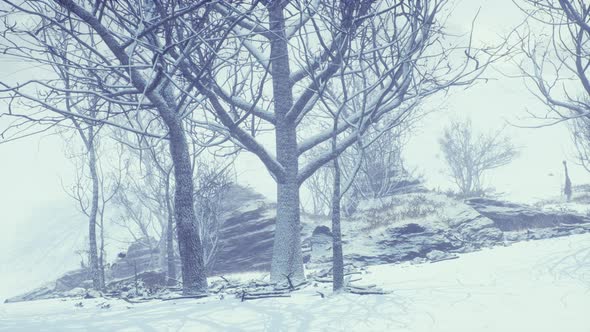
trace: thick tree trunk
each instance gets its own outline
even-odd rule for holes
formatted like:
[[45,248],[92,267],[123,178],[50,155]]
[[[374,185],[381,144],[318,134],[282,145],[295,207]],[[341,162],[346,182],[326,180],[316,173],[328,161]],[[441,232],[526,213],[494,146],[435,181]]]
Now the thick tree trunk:
[[288,279],[295,280],[305,280],[304,276],[300,234],[300,207],[298,175],[298,152],[296,130],[296,124],[286,117],[293,104],[293,97],[290,79],[290,69],[287,39],[285,33],[284,1],[277,1],[268,4],[269,16],[269,28],[271,32],[271,73],[273,81],[273,87],[274,109],[276,117],[276,150],[277,160],[283,167],[285,171],[285,176],[277,181],[277,213],[271,272],[271,282],[282,282]]
[[341,213],[340,209],[341,203],[341,186],[340,169],[338,161],[338,157],[334,161],[334,179],[333,188],[332,211],[332,237],[333,245],[332,243],[333,253],[333,291],[338,291],[343,288],[344,280],[342,240],[341,229]]
[[277,208],[277,212],[271,270],[271,282],[284,282],[289,278],[293,281],[301,281],[305,279],[303,265],[300,234],[301,230],[300,222],[299,191],[299,186],[296,180],[291,177],[288,181],[278,183]]
[[89,242],[89,263],[91,278],[93,282],[93,288],[97,290],[101,290],[101,275],[99,266],[98,249],[97,245],[96,228],[98,211],[99,193],[99,183],[95,148],[94,141],[94,132],[93,127],[90,127],[86,142],[88,155],[88,163],[92,184],[91,208],[89,216],[89,226],[88,230]]
[[183,129],[180,123],[176,119],[168,122],[170,138],[170,151],[172,160],[174,165],[175,185],[174,208],[177,232],[177,236],[181,261],[181,265],[183,289],[183,293],[187,295],[207,292],[207,285],[206,272],[204,267],[203,252],[199,236],[198,227],[194,210],[194,203],[193,192],[194,188],[190,155]]

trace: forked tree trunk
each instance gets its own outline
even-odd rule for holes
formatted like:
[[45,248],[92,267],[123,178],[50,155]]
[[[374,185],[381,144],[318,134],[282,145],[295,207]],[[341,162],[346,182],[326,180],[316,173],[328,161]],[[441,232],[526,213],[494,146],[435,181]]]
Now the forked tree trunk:
[[290,79],[290,70],[287,40],[285,32],[285,19],[283,11],[286,1],[277,1],[269,4],[269,27],[272,32],[270,43],[271,72],[273,83],[274,108],[276,119],[276,152],[277,160],[283,167],[285,171],[285,176],[277,181],[277,214],[271,270],[271,282],[284,282],[289,278],[293,280],[305,280],[304,276],[300,234],[300,207],[298,175],[298,151],[296,129],[296,124],[286,116],[293,104],[293,97]]

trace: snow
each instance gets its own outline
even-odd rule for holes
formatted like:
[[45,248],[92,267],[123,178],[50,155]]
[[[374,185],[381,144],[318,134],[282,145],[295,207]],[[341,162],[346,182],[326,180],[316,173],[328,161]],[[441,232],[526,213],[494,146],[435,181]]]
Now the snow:
[[[375,284],[393,293],[385,295],[362,296],[350,294],[330,294],[329,285],[310,286],[288,298],[265,299],[242,302],[234,298],[212,298],[197,300],[156,301],[139,304],[130,304],[119,300],[89,299],[48,300],[0,305],[0,331],[54,331],[77,330],[106,331],[314,331],[503,331],[565,331],[572,332],[590,331],[590,317],[587,313],[590,301],[590,234],[519,243],[506,247],[499,247],[462,255],[454,260],[416,265],[405,264],[372,266],[362,277],[361,284]],[[258,278],[263,276],[253,273],[235,278]],[[327,295],[323,299],[317,294],[318,290]],[[111,308],[100,308],[106,302]],[[77,302],[82,302],[83,307],[75,307]]]

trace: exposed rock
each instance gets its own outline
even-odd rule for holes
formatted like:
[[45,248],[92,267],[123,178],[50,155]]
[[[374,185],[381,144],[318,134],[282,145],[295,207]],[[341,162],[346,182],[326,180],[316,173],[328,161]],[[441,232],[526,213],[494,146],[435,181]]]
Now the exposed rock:
[[332,237],[332,234],[329,227],[321,225],[315,228],[312,233],[312,236],[320,236],[324,235],[325,236]]
[[9,303],[27,301],[42,299],[53,298],[55,293],[54,287],[50,286],[44,286],[34,290],[5,300],[5,303]]
[[466,202],[482,215],[492,220],[499,229],[505,232],[510,231],[521,231],[529,229],[559,227],[563,225],[568,225],[585,224],[590,223],[590,218],[582,215],[568,212],[541,210],[543,209],[530,207],[530,206],[483,198],[468,199]]
[[[350,241],[349,247],[356,248],[364,248],[358,252],[347,252],[346,257],[350,260],[358,261],[367,264],[380,264],[414,260],[416,258],[425,258],[427,253],[434,251],[456,252],[460,252],[464,246],[464,242],[451,236],[449,232],[442,229],[429,228],[404,225],[405,226],[388,228],[376,239],[370,239],[354,236]],[[409,228],[414,232],[408,233]]]
[[437,250],[433,250],[426,254],[426,258],[431,261],[438,261],[446,259],[450,257],[455,257],[455,256],[446,252],[441,251]]
[[[590,217],[569,213],[543,210],[516,204],[487,199],[470,199],[465,204],[441,195],[420,193],[408,195],[402,199],[395,197],[383,204],[359,204],[359,211],[354,219],[348,219],[343,222],[344,259],[355,264],[379,264],[406,261],[416,262],[438,261],[454,257],[452,253],[467,252],[512,241],[539,239],[580,233],[590,231]],[[246,188],[235,186],[230,190],[219,236],[219,251],[210,275],[216,275],[248,271],[269,271],[271,263],[276,211],[274,204],[270,204],[260,195]],[[128,251],[119,256],[107,275],[109,293],[130,297],[153,293],[165,285],[165,272],[160,270],[159,249],[155,239],[142,239],[130,245]],[[304,216],[301,231],[305,262],[322,265],[331,262],[332,236],[329,228],[321,224],[329,224],[329,220]],[[53,284],[11,299],[6,302],[23,301],[61,296],[72,296],[97,295],[86,291],[92,286],[87,270],[76,270],[64,275]],[[373,220],[363,225],[364,219]]]
[[[227,195],[227,202],[224,202],[224,208],[227,212],[223,215],[225,220],[220,229],[219,238],[219,250],[215,263],[212,267],[211,275],[217,275],[247,271],[269,271],[271,265],[276,213],[276,205],[268,202],[265,197],[247,188],[236,185],[232,187]],[[312,234],[312,225],[302,223],[302,239],[306,239]],[[304,255],[304,261],[308,260],[309,255]],[[309,244],[304,241],[303,246]]]
[[469,249],[478,249],[482,247],[488,247],[500,243],[503,238],[502,232],[491,219],[481,215],[476,211],[467,207],[454,217],[450,218],[448,222],[453,234],[459,239],[464,242],[464,245],[472,247]]
[[[75,288],[87,288],[88,282],[90,279],[90,273],[88,269],[78,269],[65,274],[61,277],[56,280],[55,287],[55,291],[61,292],[68,291]],[[92,281],[90,281],[90,285],[92,285]]]
[[86,290],[85,289],[80,287],[77,287],[62,293],[66,297],[76,297],[83,296],[86,294]]
[[110,271],[110,279],[123,279],[131,277],[138,273],[145,271],[155,270],[159,268],[159,250],[156,239],[151,238],[143,238],[131,244],[127,252],[123,255],[119,255],[117,260],[112,265]]
[[325,226],[317,226],[314,230],[310,239],[311,253],[310,262],[316,262],[329,261],[332,256],[332,234],[329,227]]
[[92,290],[87,290],[84,296],[85,299],[96,298],[98,298],[102,296],[102,294],[98,291],[94,290],[90,289]]
[[269,270],[272,254],[275,218],[274,213],[274,207],[261,202],[252,210],[246,211],[236,211],[227,218],[220,230],[219,239],[219,251],[215,263],[212,268],[212,274],[216,275],[242,271]]
[[87,279],[90,277],[87,269],[79,269],[68,272],[53,282],[29,292],[5,300],[6,303],[36,300],[43,299],[54,298],[58,296],[81,296],[85,294],[88,284],[92,285],[92,281]]
[[[491,219],[487,218],[465,204],[442,197],[433,196],[422,200],[433,206],[422,208],[426,211],[433,211],[430,215],[415,219],[410,218],[399,220],[395,220],[389,223],[381,222],[382,226],[380,230],[348,231],[346,247],[355,248],[355,252],[344,251],[349,260],[358,261],[368,264],[379,264],[409,261],[439,260],[443,257],[432,257],[440,253],[470,252],[483,247],[488,247],[502,243],[504,236]],[[381,205],[370,208],[377,210],[379,214],[377,218],[388,215]],[[443,222],[440,216],[446,216]],[[393,207],[399,210],[404,210],[397,207]],[[418,200],[406,200],[412,202]],[[371,215],[370,211],[366,212]]]

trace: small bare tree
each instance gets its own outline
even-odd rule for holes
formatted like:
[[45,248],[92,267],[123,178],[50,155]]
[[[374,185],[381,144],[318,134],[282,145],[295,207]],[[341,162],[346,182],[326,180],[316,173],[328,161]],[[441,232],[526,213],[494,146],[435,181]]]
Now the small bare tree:
[[485,172],[508,164],[518,155],[518,151],[511,141],[509,137],[502,134],[502,130],[485,134],[475,134],[470,120],[454,121],[450,123],[445,129],[443,134],[439,141],[442,152],[454,182],[458,188],[460,195],[464,197],[476,195],[485,195],[489,188],[484,187],[483,178]]
[[[349,178],[352,172],[357,172],[353,178],[352,186],[342,198],[342,212],[346,215],[353,214],[360,199],[370,199],[386,197],[415,185],[420,182],[405,165],[402,156],[405,141],[403,132],[410,128],[411,121],[407,120],[404,124],[391,129],[382,131],[374,130],[365,134],[363,140],[369,142],[374,141],[371,145],[356,144],[340,155],[338,162],[340,171],[345,178]],[[330,194],[333,184],[333,178],[335,170],[332,164],[321,167],[304,184],[310,194],[311,211],[316,215],[328,215],[332,204],[332,198]],[[417,119],[420,114],[416,114]]]
[[[105,221],[107,214],[107,207],[112,201],[119,190],[125,167],[123,161],[120,149],[115,160],[108,160],[99,150],[100,146],[99,142],[98,131],[95,127],[82,124],[72,119],[76,130],[72,138],[68,139],[70,149],[68,157],[74,162],[76,171],[72,186],[63,190],[76,202],[78,210],[89,219],[88,228],[88,247],[86,251],[88,258],[88,266],[94,289],[103,290],[105,286],[105,264],[106,260]],[[82,152],[75,152],[78,140],[82,141]],[[104,167],[109,164],[118,164],[118,167]]]
[[219,232],[223,222],[222,218],[223,214],[223,200],[229,197],[226,195],[232,183],[233,173],[233,163],[220,164],[219,162],[211,163],[200,162],[199,172],[195,179],[195,210],[199,227],[200,235],[203,247],[205,266],[208,272],[211,272],[216,261],[217,254],[221,248],[219,241]]

